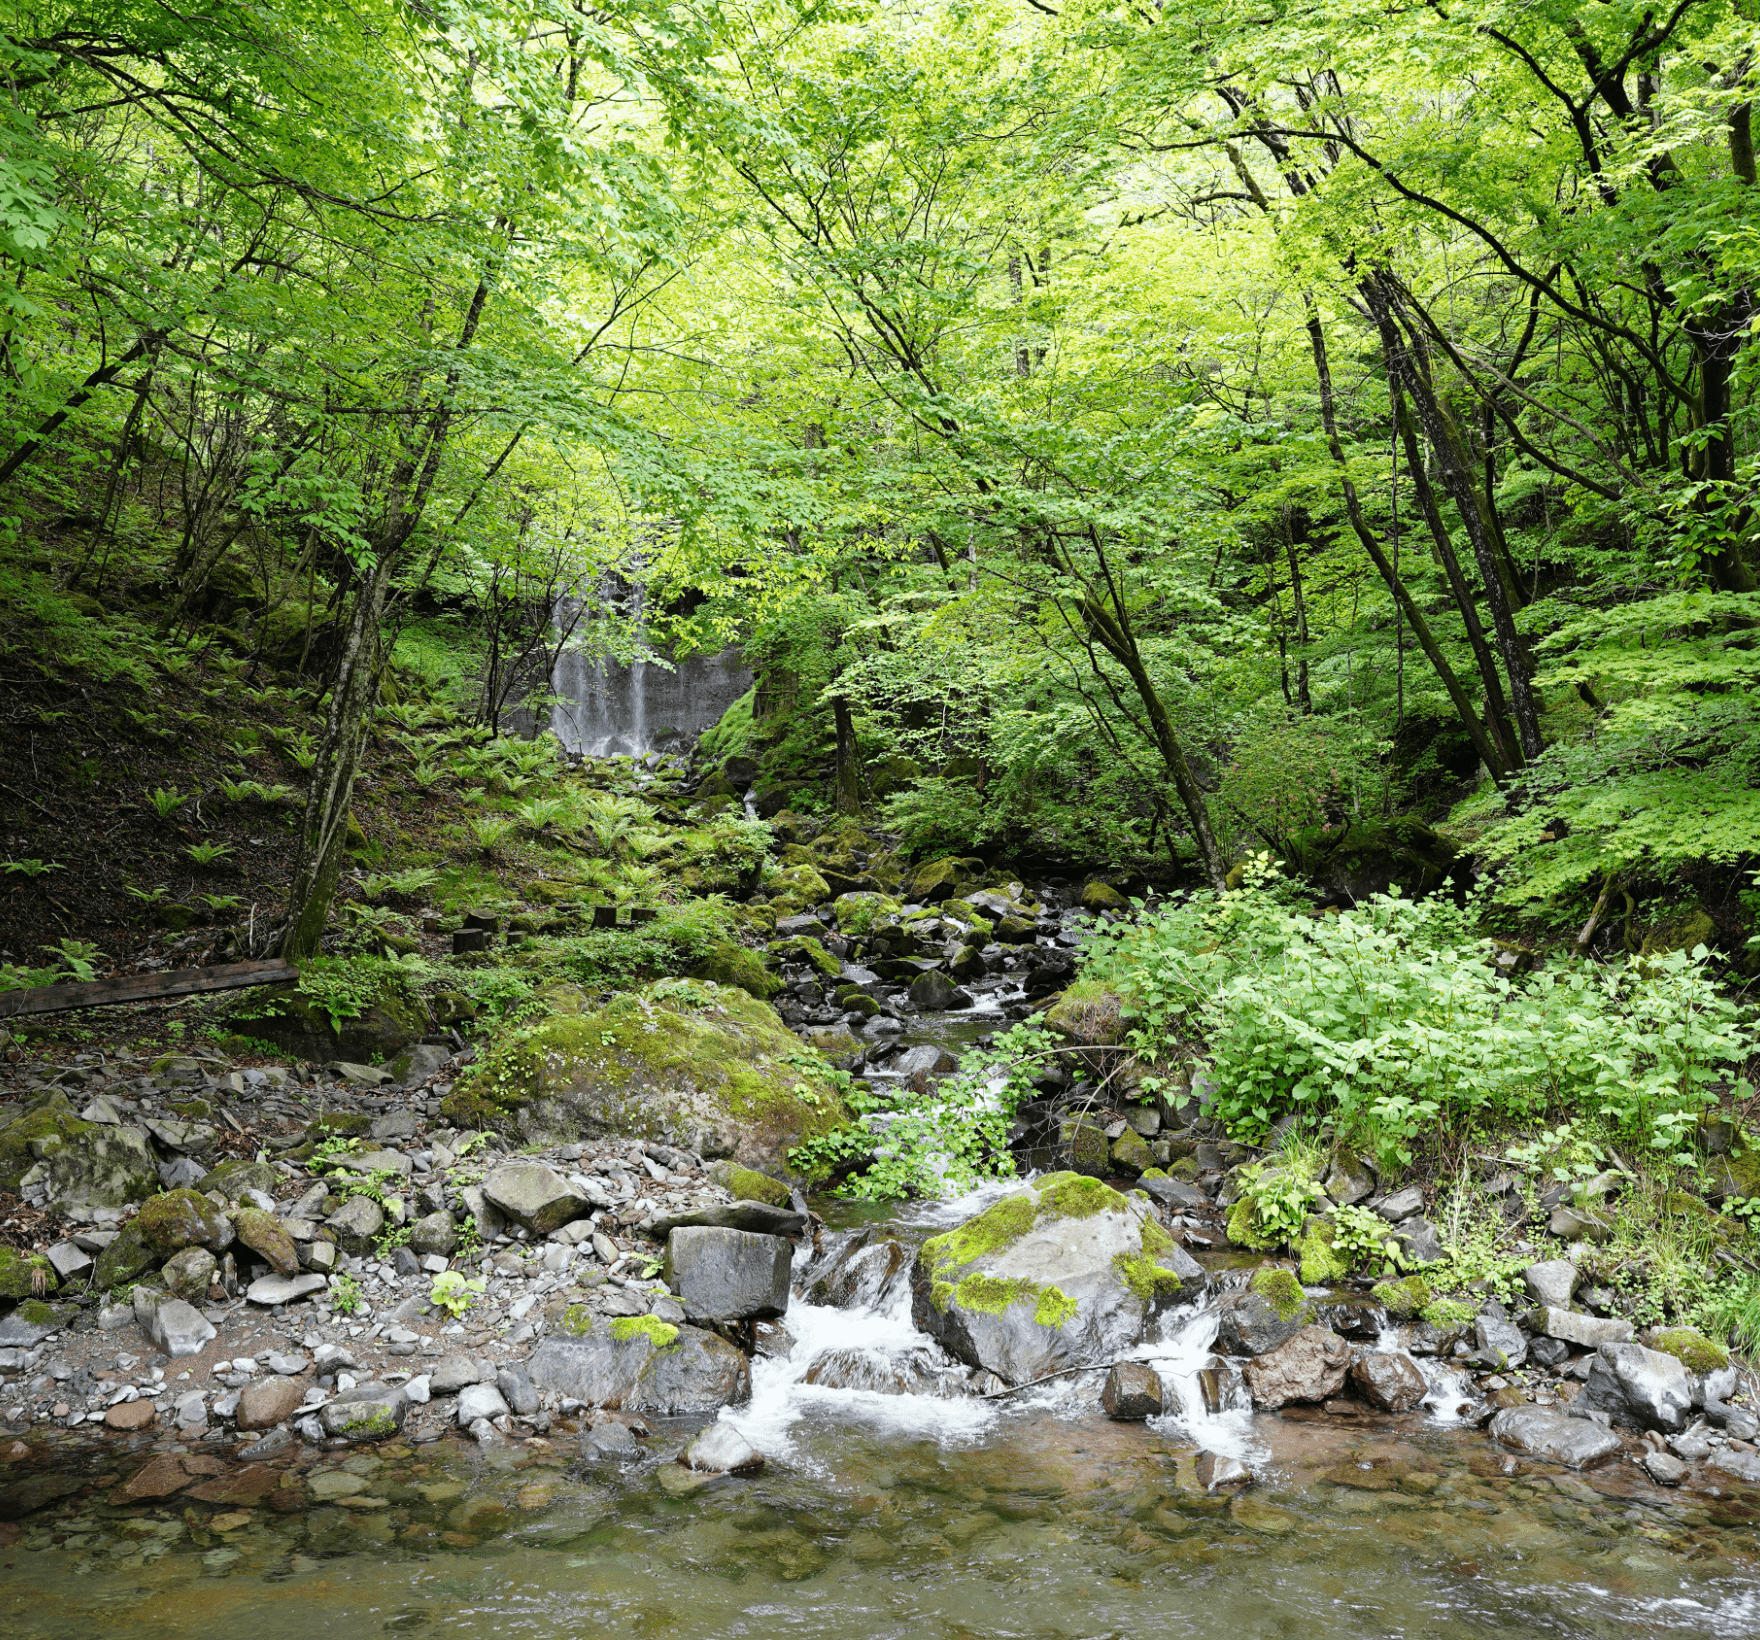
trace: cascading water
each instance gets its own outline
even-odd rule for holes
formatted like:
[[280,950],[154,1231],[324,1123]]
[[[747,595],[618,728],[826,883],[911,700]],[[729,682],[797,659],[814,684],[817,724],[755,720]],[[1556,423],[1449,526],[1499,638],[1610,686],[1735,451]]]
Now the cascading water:
[[[574,642],[558,656],[551,681],[556,700],[552,713],[551,729],[569,752],[594,757],[643,754],[674,749],[710,728],[752,685],[752,676],[737,648],[672,661],[647,647],[646,589],[638,582],[622,595],[622,617],[632,629],[637,647],[628,663],[609,658],[595,641],[594,622],[582,621]],[[563,625],[579,610],[577,600],[559,605]]]

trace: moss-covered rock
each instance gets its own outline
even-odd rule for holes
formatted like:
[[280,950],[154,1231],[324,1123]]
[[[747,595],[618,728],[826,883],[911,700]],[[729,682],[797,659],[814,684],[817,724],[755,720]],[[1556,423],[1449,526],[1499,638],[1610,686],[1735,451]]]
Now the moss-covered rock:
[[1269,1303],[1280,1321],[1292,1321],[1304,1311],[1307,1301],[1301,1283],[1292,1272],[1284,1268],[1267,1266],[1256,1271],[1249,1282],[1249,1290],[1259,1295]]
[[1398,884],[1409,898],[1436,891],[1466,867],[1459,859],[1457,847],[1415,816],[1403,816],[1383,821],[1352,817],[1341,825],[1310,828],[1294,835],[1286,854],[1291,872],[1309,878],[1333,903],[1354,904]]
[[276,1216],[255,1208],[238,1209],[232,1216],[238,1241],[261,1257],[275,1273],[286,1276],[296,1275],[299,1270],[298,1256],[292,1239]]
[[635,993],[620,993],[601,1009],[581,1016],[546,1019],[506,1040],[474,1072],[455,1083],[445,1114],[460,1122],[509,1126],[529,1140],[546,1143],[605,1136],[665,1139],[690,1145],[707,1131],[732,1136],[733,1156],[745,1165],[783,1171],[789,1149],[848,1124],[849,1117],[823,1061],[786,1029],[769,1005],[736,988],[695,980],[664,980]]
[[203,1195],[188,1189],[178,1189],[150,1198],[132,1222],[146,1245],[161,1260],[192,1245],[206,1246],[212,1250],[223,1250],[233,1239],[232,1226],[225,1213]]
[[425,1009],[414,999],[386,986],[361,1014],[341,1019],[339,1027],[321,1004],[299,990],[297,983],[262,988],[245,993],[245,999],[235,1004],[226,1019],[229,1028],[271,1044],[298,1058],[319,1062],[339,1060],[355,1063],[384,1062],[426,1033],[428,1023]]
[[1298,1248],[1302,1283],[1309,1285],[1323,1285],[1344,1279],[1351,1269],[1348,1259],[1334,1247],[1334,1224],[1328,1219],[1312,1215],[1306,1222]]
[[1112,886],[1099,878],[1084,884],[1080,900],[1084,908],[1092,912],[1109,911],[1117,912],[1127,910],[1129,906],[1128,898]]
[[725,986],[737,987],[757,999],[766,1000],[783,989],[783,980],[767,971],[761,958],[753,950],[731,941],[718,941],[709,946],[698,959],[692,971],[695,976]]
[[800,863],[787,864],[772,874],[767,884],[774,905],[780,916],[827,904],[832,898],[830,887],[809,857]]
[[1149,1318],[1166,1306],[1196,1297],[1206,1283],[1201,1269],[1174,1244],[1149,1207],[1092,1178],[1067,1172],[1047,1176],[922,1246],[912,1271],[913,1320],[955,1354],[1016,1384],[1064,1366],[1111,1359],[1135,1346]]
[[138,1219],[125,1224],[117,1236],[97,1255],[92,1284],[101,1290],[114,1291],[134,1281],[162,1261],[160,1257],[147,1242],[138,1226]]
[[724,1186],[736,1200],[750,1200],[785,1209],[791,1207],[791,1196],[788,1187],[780,1181],[754,1169],[735,1165],[727,1170]]
[[768,950],[774,962],[805,962],[823,978],[835,978],[842,972],[842,964],[828,952],[818,939],[807,936],[795,936],[770,942]]
[[902,910],[901,902],[888,895],[875,890],[861,890],[840,895],[833,903],[833,912],[840,930],[846,934],[863,935],[871,931],[877,922],[897,916]]
[[925,904],[934,904],[957,898],[962,890],[974,883],[974,871],[983,869],[981,861],[949,857],[930,861],[918,867],[911,879],[909,893],[911,900]]
[[1127,1126],[1125,1130],[1111,1145],[1111,1159],[1114,1166],[1119,1172],[1138,1176],[1153,1164],[1153,1155],[1149,1145],[1143,1138]]
[[25,1300],[56,1291],[60,1283],[47,1259],[38,1255],[28,1255],[10,1247],[0,1246],[0,1299]]
[[1428,1282],[1420,1275],[1410,1275],[1380,1282],[1371,1289],[1373,1298],[1385,1307],[1391,1317],[1403,1320],[1418,1317],[1432,1301],[1432,1292]]
[[1124,1038],[1123,999],[1116,990],[1099,981],[1079,980],[1067,988],[1045,1017],[1046,1028],[1065,1041],[1080,1047],[1108,1047],[1120,1045]]
[[42,1104],[0,1129],[0,1190],[16,1192],[23,1176],[40,1161],[59,1152],[70,1139],[92,1130],[94,1125],[83,1121],[73,1114],[63,1094],[56,1090],[55,1098]]
[[1279,1243],[1260,1232],[1254,1222],[1254,1204],[1250,1198],[1242,1197],[1230,1206],[1225,1222],[1226,1235],[1231,1243],[1252,1251],[1271,1252]]
[[1058,1153],[1069,1172],[1098,1179],[1106,1176],[1111,1166],[1111,1151],[1102,1126],[1091,1118],[1077,1116],[1066,1118],[1060,1123]]
[[1680,1327],[1659,1331],[1650,1338],[1649,1347],[1659,1352],[1675,1357],[1691,1372],[1701,1375],[1720,1370],[1729,1364],[1729,1350],[1692,1328]]

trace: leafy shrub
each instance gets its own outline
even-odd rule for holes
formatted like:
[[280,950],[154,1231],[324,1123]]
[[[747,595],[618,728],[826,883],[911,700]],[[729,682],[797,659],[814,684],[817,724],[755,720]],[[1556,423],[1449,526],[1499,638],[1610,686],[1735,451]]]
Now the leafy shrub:
[[1128,1000],[1132,1049],[1151,1062],[1208,1053],[1217,1115],[1239,1135],[1258,1137],[1284,1112],[1374,1147],[1384,1166],[1409,1163],[1413,1139],[1441,1119],[1467,1123],[1481,1115],[1521,1121],[1592,1113],[1660,1151],[1682,1154],[1699,1114],[1754,1046],[1754,1034],[1712,984],[1702,952],[1602,966],[1558,963],[1539,973],[1511,978],[1496,971],[1492,945],[1473,933],[1472,910],[1439,897],[1417,903],[1381,895],[1336,916],[1313,917],[1283,903],[1275,874],[1262,874],[1238,892],[1121,927],[1090,951],[1087,974],[1119,988]]
[[937,777],[927,778],[885,800],[883,807],[885,828],[899,833],[899,851],[911,856],[968,852],[991,835],[989,820],[993,808],[971,783]]

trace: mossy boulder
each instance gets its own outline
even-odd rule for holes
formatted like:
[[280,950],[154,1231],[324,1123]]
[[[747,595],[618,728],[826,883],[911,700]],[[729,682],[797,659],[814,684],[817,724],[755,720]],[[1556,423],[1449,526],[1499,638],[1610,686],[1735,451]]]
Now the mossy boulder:
[[23,1253],[11,1247],[0,1246],[0,1298],[19,1301],[55,1292],[60,1284],[47,1258]]
[[1084,1115],[1063,1118],[1059,1126],[1058,1153],[1066,1168],[1075,1173],[1098,1179],[1107,1176],[1111,1167],[1111,1150],[1103,1126]]
[[1354,905],[1397,884],[1409,898],[1432,893],[1468,871],[1455,845],[1416,817],[1402,816],[1387,820],[1348,818],[1342,825],[1307,828],[1291,838],[1286,860],[1292,873],[1306,877],[1320,890],[1327,904]]
[[780,1181],[754,1169],[735,1165],[727,1168],[724,1186],[736,1200],[750,1200],[785,1209],[791,1207],[791,1195],[788,1187]]
[[908,788],[922,777],[922,766],[915,759],[899,754],[893,754],[874,761],[867,766],[866,773],[870,789],[875,800],[882,800]]
[[725,1135],[738,1162],[778,1173],[785,1169],[789,1149],[848,1124],[850,1117],[830,1079],[830,1067],[784,1027],[771,1007],[737,988],[697,980],[663,980],[634,993],[620,993],[601,1009],[583,1015],[546,1019],[504,1041],[472,1074],[459,1078],[444,1110],[450,1118],[473,1125],[498,1124],[540,1144],[610,1136],[668,1140],[702,1150],[705,1135]]
[[912,1270],[913,1321],[959,1358],[1017,1384],[1071,1366],[1110,1363],[1135,1348],[1160,1312],[1201,1295],[1207,1282],[1201,1267],[1176,1245],[1146,1202],[1122,1195],[1098,1180],[1065,1171],[1048,1175],[994,1203],[981,1214],[922,1244]]
[[100,1290],[114,1291],[132,1282],[163,1261],[163,1256],[154,1251],[140,1229],[138,1218],[125,1225],[117,1235],[96,1257],[92,1284]]
[[1649,1339],[1649,1348],[1675,1357],[1692,1373],[1702,1375],[1725,1368],[1729,1362],[1729,1350],[1692,1328],[1680,1327],[1659,1331]]
[[830,887],[809,858],[806,862],[786,865],[771,876],[766,884],[779,915],[785,915],[828,903],[832,897]]
[[1148,1143],[1131,1128],[1127,1127],[1111,1145],[1111,1162],[1118,1172],[1133,1175],[1140,1175],[1153,1164],[1153,1154]]
[[1249,1282],[1249,1291],[1258,1295],[1268,1302],[1280,1322],[1291,1322],[1302,1316],[1307,1306],[1307,1301],[1302,1284],[1293,1273],[1284,1268],[1267,1266],[1256,1271]]
[[725,986],[737,987],[760,1000],[766,1000],[783,989],[783,980],[767,971],[761,958],[753,951],[732,941],[717,941],[699,957],[692,970],[695,976]]
[[833,912],[840,930],[846,934],[863,935],[868,933],[881,921],[896,917],[902,910],[902,902],[876,890],[859,890],[841,895],[833,903]]
[[927,862],[917,868],[910,881],[909,896],[913,901],[925,904],[935,904],[958,898],[962,890],[975,882],[974,871],[982,869],[982,861],[948,857]]
[[1110,911],[1117,912],[1129,909],[1129,902],[1125,895],[1103,880],[1096,879],[1084,884],[1081,895],[1081,902],[1084,908],[1092,912]]
[[219,1252],[231,1244],[234,1234],[231,1222],[223,1211],[203,1195],[187,1188],[163,1193],[148,1200],[132,1222],[147,1247],[161,1260],[192,1245],[200,1245]]
[[1372,1296],[1396,1319],[1406,1320],[1419,1316],[1432,1301],[1432,1292],[1429,1284],[1422,1276],[1409,1275],[1404,1277],[1379,1282],[1372,1289]]
[[0,1190],[16,1192],[23,1176],[40,1161],[59,1152],[70,1139],[92,1130],[95,1124],[85,1122],[72,1113],[64,1095],[57,1090],[54,1098],[29,1111],[0,1130]]
[[1279,1245],[1277,1241],[1261,1233],[1254,1223],[1254,1204],[1250,1198],[1244,1197],[1231,1204],[1225,1220],[1225,1230],[1230,1243],[1257,1252],[1269,1252]]
[[292,983],[253,990],[227,1014],[228,1028],[270,1044],[298,1058],[315,1062],[341,1061],[367,1063],[387,1061],[428,1031],[427,1011],[416,1001],[386,986],[363,1012],[335,1023],[323,1006]]
[[1067,987],[1045,1017],[1045,1027],[1065,1042],[1085,1048],[1117,1046],[1123,1042],[1126,1029],[1123,1016],[1124,1000],[1115,989],[1099,981],[1079,980]]
[[238,1209],[232,1216],[238,1241],[262,1258],[276,1274],[290,1277],[299,1273],[299,1262],[294,1243],[279,1219],[273,1214],[254,1208]]
[[1307,1285],[1323,1285],[1344,1279],[1350,1271],[1349,1259],[1334,1247],[1334,1225],[1326,1218],[1312,1216],[1306,1222],[1298,1247],[1302,1282]]
[[794,936],[770,942],[768,950],[773,961],[779,964],[786,961],[806,963],[822,977],[835,978],[842,972],[842,964],[828,952],[818,940],[809,936]]

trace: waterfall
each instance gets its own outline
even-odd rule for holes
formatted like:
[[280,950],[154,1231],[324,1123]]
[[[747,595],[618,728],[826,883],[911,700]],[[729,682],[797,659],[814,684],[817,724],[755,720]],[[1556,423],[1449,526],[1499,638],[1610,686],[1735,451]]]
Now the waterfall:
[[[597,757],[644,754],[675,749],[706,731],[752,686],[752,676],[737,647],[673,661],[646,644],[646,588],[637,582],[622,596],[623,612],[636,637],[635,659],[624,663],[608,657],[594,640],[593,621],[583,620],[573,643],[558,656],[552,676],[552,729],[569,753]],[[579,611],[578,599],[559,602],[559,625]]]

